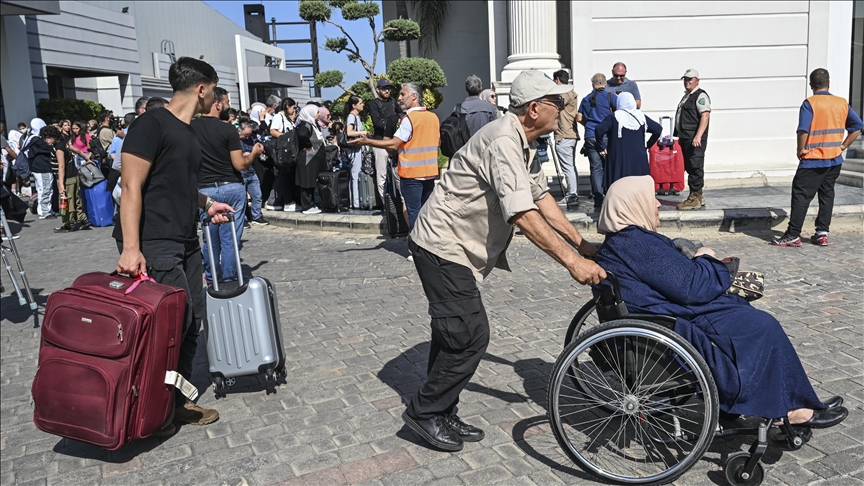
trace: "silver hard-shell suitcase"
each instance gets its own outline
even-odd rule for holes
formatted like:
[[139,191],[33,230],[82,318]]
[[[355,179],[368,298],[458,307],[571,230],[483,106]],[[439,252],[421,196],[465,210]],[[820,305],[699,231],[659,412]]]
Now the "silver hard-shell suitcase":
[[[274,382],[286,376],[284,351],[277,299],[272,283],[261,277],[243,278],[236,232],[232,231],[232,240],[238,272],[237,281],[219,283],[214,277],[213,286],[206,289],[206,316],[205,325],[210,376],[217,395],[224,394],[226,388],[234,386],[237,377],[263,374],[268,382]],[[205,223],[202,231],[208,249],[211,271],[216,275],[216,267],[210,234],[211,224]],[[230,222],[233,226],[233,214],[229,214]]]
[[358,196],[360,209],[369,210],[374,209],[376,205],[376,190],[377,192],[376,182],[374,177],[365,173],[360,172],[358,176]]

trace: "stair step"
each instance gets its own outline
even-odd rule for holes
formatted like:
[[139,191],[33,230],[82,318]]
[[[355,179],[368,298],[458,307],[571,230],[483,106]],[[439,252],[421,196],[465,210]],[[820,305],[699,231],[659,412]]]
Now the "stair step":
[[[855,172],[864,173],[864,159],[860,158],[846,158],[842,166],[844,171],[848,171]],[[861,154],[864,155],[864,153]]]
[[[837,179],[837,183],[853,187],[857,187],[861,188],[864,187],[864,173],[860,172],[855,172],[847,170],[841,170],[840,174]],[[845,162],[844,165],[845,168]]]

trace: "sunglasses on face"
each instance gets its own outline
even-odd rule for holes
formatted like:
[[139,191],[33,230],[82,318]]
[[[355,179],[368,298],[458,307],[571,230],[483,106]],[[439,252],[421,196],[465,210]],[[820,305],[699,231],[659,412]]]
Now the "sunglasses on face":
[[539,103],[545,103],[553,105],[560,111],[564,109],[565,105],[564,98],[560,96],[555,96],[550,98],[546,98],[546,97],[535,100]]

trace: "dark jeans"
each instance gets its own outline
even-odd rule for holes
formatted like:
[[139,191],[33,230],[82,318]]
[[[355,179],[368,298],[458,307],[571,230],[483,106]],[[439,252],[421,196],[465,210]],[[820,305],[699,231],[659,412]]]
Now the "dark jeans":
[[425,420],[438,415],[455,414],[460,394],[476,371],[488,345],[490,336],[489,323],[473,273],[469,268],[440,258],[413,243],[409,238],[409,246],[429,304],[429,313],[431,317],[431,343],[427,367],[427,380],[416,393],[407,407],[407,415],[415,419]]
[[[205,306],[202,277],[203,269],[200,245],[197,240],[186,243],[165,240],[146,240],[141,242],[141,251],[146,261],[148,275],[159,283],[181,288],[186,292],[186,304],[177,371],[190,382],[193,368],[193,360],[196,354],[200,325],[205,313]],[[187,399],[179,390],[175,390],[175,406],[180,406],[186,403]],[[122,242],[117,241],[118,250],[122,253]]]
[[836,180],[840,174],[842,165],[837,165],[832,167],[822,168],[798,168],[792,182],[790,219],[786,233],[793,236],[799,236],[810,203],[818,191],[819,209],[815,224],[817,231],[828,232],[831,223],[835,193],[834,188]]
[[435,183],[434,179],[426,180],[402,178],[400,181],[400,187],[403,200],[407,208],[409,222],[409,231],[412,230],[415,222],[423,205],[428,199],[435,187]]
[[590,180],[593,199],[595,207],[601,207],[604,199],[604,171],[605,157],[600,155],[601,148],[594,137],[586,137],[582,151],[585,156],[589,159],[590,175]]
[[707,148],[707,140],[703,139],[700,147],[693,147],[691,139],[680,138],[679,142],[684,160],[684,166],[688,176],[688,185],[691,193],[701,193],[704,186],[704,155]]

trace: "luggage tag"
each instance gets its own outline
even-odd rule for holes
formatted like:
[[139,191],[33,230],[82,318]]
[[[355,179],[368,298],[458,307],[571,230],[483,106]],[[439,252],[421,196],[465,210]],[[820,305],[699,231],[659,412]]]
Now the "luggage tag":
[[167,371],[165,377],[164,383],[171,385],[180,390],[185,397],[191,401],[195,401],[199,394],[197,388],[176,371]]

